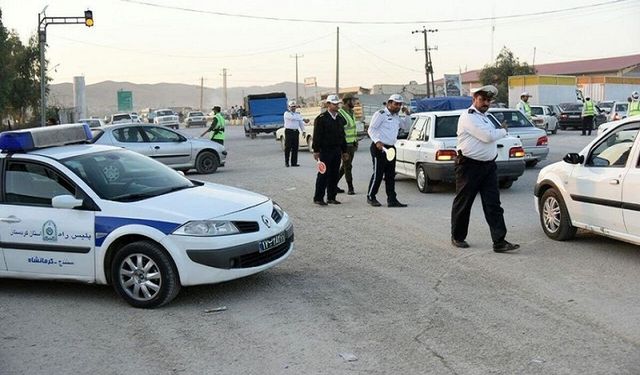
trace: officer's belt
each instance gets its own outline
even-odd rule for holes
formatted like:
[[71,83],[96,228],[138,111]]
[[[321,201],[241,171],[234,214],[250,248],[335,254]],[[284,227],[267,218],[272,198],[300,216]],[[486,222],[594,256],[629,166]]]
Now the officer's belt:
[[498,156],[496,153],[496,155],[493,159],[488,161],[484,161],[473,159],[463,155],[462,151],[461,150],[457,150],[458,158],[461,161],[466,161],[472,163],[482,164],[495,162]]

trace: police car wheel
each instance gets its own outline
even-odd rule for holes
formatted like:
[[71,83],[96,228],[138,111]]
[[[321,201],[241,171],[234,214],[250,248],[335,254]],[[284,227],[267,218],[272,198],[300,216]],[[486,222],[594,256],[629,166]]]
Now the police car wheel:
[[545,233],[549,238],[560,241],[569,240],[575,236],[577,228],[571,225],[571,220],[563,200],[559,192],[553,188],[549,188],[543,195],[539,202],[539,206],[540,222]]
[[499,181],[499,188],[502,189],[509,189],[513,184],[514,180],[508,178]]
[[307,144],[309,152],[313,153],[313,138],[312,136],[308,136],[307,139]]
[[429,178],[424,166],[420,165],[417,170],[416,176],[416,180],[417,186],[420,192],[425,193],[429,193],[433,191],[433,186],[432,182]]
[[156,244],[146,241],[137,241],[124,246],[116,253],[111,266],[111,278],[115,291],[131,306],[139,308],[153,308],[161,306],[173,300],[181,288],[177,272],[172,262],[166,253],[161,250]]
[[200,153],[196,159],[196,169],[199,174],[210,174],[216,172],[219,165],[219,160],[217,156],[213,152],[207,151],[203,151],[205,152]]

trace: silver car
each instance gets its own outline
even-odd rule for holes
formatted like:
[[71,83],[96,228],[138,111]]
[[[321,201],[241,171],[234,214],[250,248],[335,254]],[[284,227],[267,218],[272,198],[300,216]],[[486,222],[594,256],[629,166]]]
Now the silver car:
[[92,129],[93,135],[92,143],[119,146],[150,157],[175,169],[185,172],[191,169],[196,169],[199,174],[210,174],[216,172],[217,168],[225,165],[227,152],[223,146],[210,140],[194,138],[159,125],[129,123],[101,127]]
[[549,152],[547,132],[536,127],[519,111],[515,109],[499,108],[490,108],[489,111],[501,124],[506,123],[509,135],[515,136],[519,138],[525,151],[525,162],[527,167],[533,167],[540,161],[545,160]]

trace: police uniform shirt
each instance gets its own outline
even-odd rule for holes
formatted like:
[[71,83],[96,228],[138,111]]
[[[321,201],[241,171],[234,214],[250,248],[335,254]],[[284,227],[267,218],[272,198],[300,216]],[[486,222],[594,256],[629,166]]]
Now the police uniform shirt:
[[287,129],[299,130],[304,133],[304,123],[303,118],[300,114],[296,112],[286,111],[284,114],[284,128]]
[[401,119],[397,113],[393,115],[386,107],[378,111],[373,114],[368,130],[368,134],[371,140],[375,143],[379,141],[386,145],[394,145],[397,138]]
[[526,110],[525,102],[522,100],[521,100],[517,103],[516,108],[516,109],[520,111],[520,112],[526,116],[527,115]]
[[475,160],[484,161],[490,161],[495,159],[497,155],[497,148],[496,141],[506,136],[506,129],[496,129],[494,125],[487,116],[479,111],[473,106],[472,106],[461,115],[458,122],[457,135],[457,149],[461,151],[464,156]]

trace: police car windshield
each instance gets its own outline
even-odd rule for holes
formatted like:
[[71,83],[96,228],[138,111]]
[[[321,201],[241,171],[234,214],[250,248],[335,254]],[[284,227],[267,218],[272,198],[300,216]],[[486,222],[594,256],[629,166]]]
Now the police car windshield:
[[134,152],[121,149],[87,154],[70,157],[60,161],[82,179],[101,199],[126,202],[141,200],[196,186],[188,179],[166,166],[154,160]]

